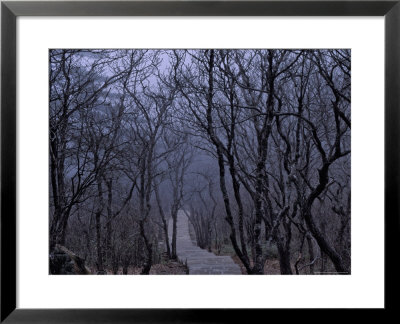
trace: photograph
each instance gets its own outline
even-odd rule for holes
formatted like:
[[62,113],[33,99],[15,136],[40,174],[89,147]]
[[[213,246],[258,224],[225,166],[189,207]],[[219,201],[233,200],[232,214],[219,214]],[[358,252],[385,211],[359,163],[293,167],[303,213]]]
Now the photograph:
[[48,152],[49,196],[49,275],[351,275],[351,50],[344,48],[304,49],[300,48],[278,49],[167,49],[53,48],[48,50],[49,114]]

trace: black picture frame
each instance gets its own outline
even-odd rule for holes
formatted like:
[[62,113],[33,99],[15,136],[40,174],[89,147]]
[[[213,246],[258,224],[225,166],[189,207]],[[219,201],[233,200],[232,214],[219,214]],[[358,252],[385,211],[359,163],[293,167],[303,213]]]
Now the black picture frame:
[[181,309],[16,309],[16,302],[16,162],[16,17],[21,16],[385,16],[385,22],[385,310],[396,310],[395,296],[399,281],[394,259],[398,256],[399,230],[399,183],[400,179],[399,166],[400,144],[399,140],[400,114],[400,0],[390,1],[281,1],[262,0],[260,1],[87,1],[2,1],[1,6],[1,316],[0,321],[7,323],[141,323],[158,323],[237,322],[243,315],[250,320],[260,316],[269,316],[277,310],[209,309],[205,310]]

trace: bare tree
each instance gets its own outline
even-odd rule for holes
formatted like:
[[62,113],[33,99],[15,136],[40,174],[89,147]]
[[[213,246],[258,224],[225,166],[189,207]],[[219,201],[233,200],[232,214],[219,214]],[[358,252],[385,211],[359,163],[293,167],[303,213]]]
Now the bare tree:
[[120,78],[122,73],[114,74],[105,78],[101,73],[104,66],[112,65],[115,59],[113,52],[105,51],[92,51],[88,52],[80,50],[51,50],[49,55],[50,123],[50,169],[52,208],[53,212],[51,217],[50,236],[50,250],[57,244],[64,244],[69,217],[74,207],[85,199],[84,195],[86,191],[95,181],[97,170],[92,168],[91,158],[88,154],[88,149],[80,139],[75,137],[76,132],[84,132],[87,125],[78,117],[85,110],[95,110],[106,101],[110,86]]
[[[92,273],[130,273],[133,267],[148,275],[153,264],[159,262],[161,251],[165,251],[169,259],[177,259],[177,222],[179,209],[186,212],[196,235],[197,245],[208,250],[234,254],[248,274],[264,274],[270,258],[278,260],[281,274],[314,274],[317,270],[350,273],[350,229],[351,199],[350,175],[351,87],[351,54],[349,50],[299,50],[279,49],[231,50],[227,49],[181,50],[70,50],[50,50],[49,62],[50,112],[50,155],[49,162],[50,184],[50,252],[57,244],[66,245],[82,255],[93,269]],[[168,220],[172,221],[172,233],[168,233]]]

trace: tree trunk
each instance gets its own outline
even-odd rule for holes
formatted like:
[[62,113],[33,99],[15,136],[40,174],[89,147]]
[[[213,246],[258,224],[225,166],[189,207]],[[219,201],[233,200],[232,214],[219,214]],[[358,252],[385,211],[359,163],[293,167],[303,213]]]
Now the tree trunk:
[[171,251],[169,239],[168,230],[168,226],[164,212],[162,207],[158,189],[158,185],[155,186],[155,190],[156,200],[158,205],[159,211],[160,217],[161,215],[163,233],[164,235],[165,243],[167,254],[169,259],[171,259]]
[[144,241],[147,252],[147,256],[141,274],[146,275],[148,275],[150,271],[152,264],[152,259],[153,255],[152,244],[149,242],[147,237],[145,233],[144,222],[142,219],[139,223],[140,227],[140,232],[142,237]]
[[335,250],[328,242],[317,226],[312,216],[311,208],[314,201],[320,194],[325,188],[328,182],[328,172],[330,164],[326,163],[319,171],[319,184],[313,191],[308,198],[306,203],[302,209],[302,213],[308,227],[313,236],[316,240],[322,251],[330,258],[334,265],[337,272],[341,274],[349,274],[349,270],[344,263],[341,257]]
[[106,181],[107,188],[108,190],[107,207],[107,211],[106,232],[106,261],[108,266],[113,266],[113,258],[112,237],[112,216],[113,218],[112,211],[112,202],[113,198],[112,191],[112,180],[108,180],[110,181]]
[[172,243],[171,258],[173,259],[177,259],[177,252],[176,248],[177,240],[177,213],[178,211],[173,206],[172,213],[173,228],[172,237]]
[[237,181],[236,171],[234,163],[234,159],[233,155],[229,152],[228,158],[229,168],[231,176],[235,199],[238,207],[238,227],[242,253],[243,253],[243,257],[249,262],[246,243],[244,235],[244,231],[243,216],[244,218],[243,206],[240,193],[240,184],[238,180]]
[[309,234],[308,236],[307,234],[307,240],[309,255],[310,270],[310,274],[314,274],[314,263],[313,263],[315,258],[313,246],[312,239]]
[[281,273],[282,274],[286,275],[287,274],[293,274],[292,271],[290,261],[290,251],[280,239],[278,239],[276,243],[277,245],[279,256],[280,269]]
[[97,180],[98,198],[98,205],[97,210],[95,214],[96,230],[96,236],[97,258],[97,266],[98,274],[102,274],[106,271],[104,271],[103,258],[102,241],[101,224],[101,214],[103,207],[102,179],[99,176]]

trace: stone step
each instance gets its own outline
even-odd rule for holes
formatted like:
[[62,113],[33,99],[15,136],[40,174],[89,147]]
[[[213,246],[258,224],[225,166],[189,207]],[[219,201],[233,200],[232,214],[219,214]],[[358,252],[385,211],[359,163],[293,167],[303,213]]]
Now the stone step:
[[[189,221],[186,215],[183,211],[179,211],[177,219],[177,253],[178,257],[182,262],[186,262],[189,269],[189,274],[211,274],[209,275],[218,274],[241,274],[241,268],[234,262],[230,256],[218,256],[195,245],[190,237],[189,230]],[[170,242],[172,239],[172,220],[170,220],[168,226]]]

